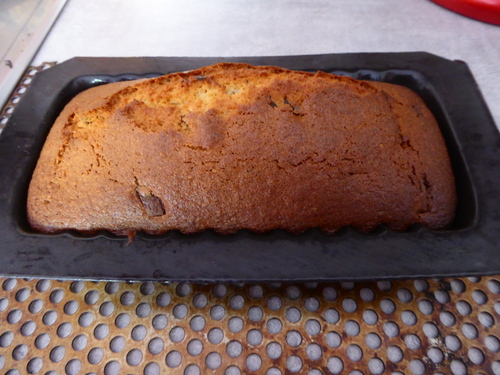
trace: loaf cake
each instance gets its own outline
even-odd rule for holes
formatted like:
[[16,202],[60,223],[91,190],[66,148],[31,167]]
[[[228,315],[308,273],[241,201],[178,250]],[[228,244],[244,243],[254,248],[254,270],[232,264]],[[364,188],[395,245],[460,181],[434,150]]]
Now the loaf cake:
[[329,233],[349,225],[360,231],[370,231],[382,224],[400,232],[416,222],[431,229],[445,228],[452,223],[456,204],[455,184],[447,149],[436,120],[420,98],[407,88],[385,83],[359,81],[322,72],[312,73],[234,63],[221,63],[196,70],[145,80],[114,83],[90,89],[78,95],[66,106],[51,129],[32,177],[27,200],[27,213],[30,224],[35,230],[45,233],[73,230],[85,233],[106,230],[119,235],[131,235],[137,231],[158,234],[173,230],[189,233],[212,229],[220,233],[232,233],[241,229],[259,232],[282,229],[295,233],[318,227]]

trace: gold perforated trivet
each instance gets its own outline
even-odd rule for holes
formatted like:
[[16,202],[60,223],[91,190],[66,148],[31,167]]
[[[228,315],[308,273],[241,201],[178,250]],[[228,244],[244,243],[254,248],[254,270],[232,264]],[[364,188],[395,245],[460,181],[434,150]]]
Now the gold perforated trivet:
[[1,279],[0,302],[0,367],[6,374],[42,373],[75,375],[91,373],[118,374],[282,374],[289,373],[320,374],[423,374],[432,373],[457,374],[500,374],[500,334],[497,324],[500,314],[500,278],[486,277],[481,279],[427,280],[367,283],[312,284],[210,285],[40,280]]

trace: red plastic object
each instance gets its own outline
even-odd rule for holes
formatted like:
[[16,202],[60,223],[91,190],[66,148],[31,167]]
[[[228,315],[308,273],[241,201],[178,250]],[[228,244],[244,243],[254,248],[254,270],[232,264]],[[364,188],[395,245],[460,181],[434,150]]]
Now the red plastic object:
[[500,25],[500,0],[430,0],[435,3],[455,12],[463,15],[472,18],[485,22],[497,25]]

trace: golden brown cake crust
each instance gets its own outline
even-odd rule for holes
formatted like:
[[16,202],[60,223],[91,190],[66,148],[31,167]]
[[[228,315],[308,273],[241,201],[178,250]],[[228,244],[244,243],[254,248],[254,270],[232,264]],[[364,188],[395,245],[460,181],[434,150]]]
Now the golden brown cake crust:
[[435,119],[418,96],[406,88],[382,83],[369,83],[323,73],[296,72],[274,67],[256,67],[244,64],[222,63],[186,73],[177,73],[148,80],[111,84],[87,90],[73,99],[63,111],[52,128],[40,157],[30,185],[27,204],[28,218],[32,226],[43,233],[72,229],[85,232],[104,229],[116,233],[142,230],[153,234],[176,229],[188,234],[209,228],[224,233],[245,229],[262,232],[278,228],[296,232],[315,227],[331,232],[348,225],[367,232],[384,223],[394,230],[403,230],[413,223],[420,223],[433,229],[447,227],[452,222],[456,203],[454,179],[445,144]]

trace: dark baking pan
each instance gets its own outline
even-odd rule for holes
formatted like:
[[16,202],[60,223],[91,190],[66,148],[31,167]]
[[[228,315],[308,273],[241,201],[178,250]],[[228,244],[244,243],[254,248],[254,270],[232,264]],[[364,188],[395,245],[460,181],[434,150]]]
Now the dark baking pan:
[[[274,57],[203,58],[75,58],[38,74],[18,105],[0,139],[0,274],[8,276],[140,280],[201,281],[319,281],[458,276],[500,274],[500,136],[466,63],[448,60],[426,53],[380,53]],[[450,230],[434,231],[415,226],[403,233],[392,232],[382,226],[367,235],[346,227],[332,236],[313,229],[299,235],[277,230],[263,235],[242,231],[232,235],[221,235],[208,231],[194,235],[185,235],[175,231],[156,237],[139,233],[133,243],[105,232],[90,236],[69,232],[56,235],[44,235],[33,232],[26,220],[26,195],[32,172],[51,125],[65,104],[80,91],[100,84],[188,70],[221,61],[246,62],[257,65],[275,65],[292,69],[311,71],[321,70],[367,80],[378,80],[404,85],[417,92],[435,114],[447,142],[456,178],[459,202],[456,219]]]

